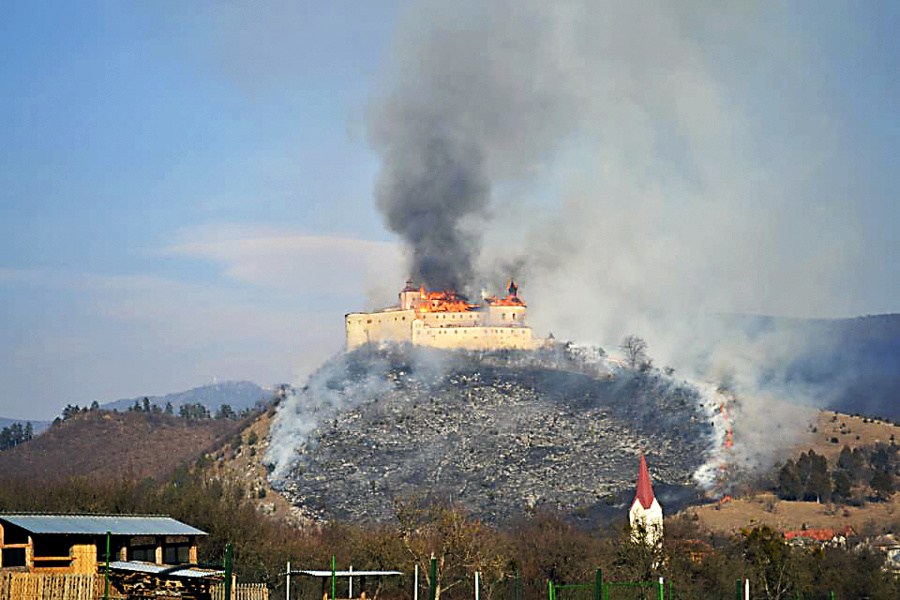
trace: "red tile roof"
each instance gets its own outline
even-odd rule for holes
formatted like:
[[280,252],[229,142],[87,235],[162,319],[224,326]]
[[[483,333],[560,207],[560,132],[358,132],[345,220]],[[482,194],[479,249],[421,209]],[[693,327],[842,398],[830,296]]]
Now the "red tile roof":
[[809,528],[804,530],[786,531],[784,533],[785,540],[789,540],[797,538],[804,538],[819,541],[830,541],[838,534],[832,528]]
[[654,498],[649,472],[646,463],[644,453],[641,454],[637,488],[635,499],[639,501],[644,509],[649,509],[653,502]]

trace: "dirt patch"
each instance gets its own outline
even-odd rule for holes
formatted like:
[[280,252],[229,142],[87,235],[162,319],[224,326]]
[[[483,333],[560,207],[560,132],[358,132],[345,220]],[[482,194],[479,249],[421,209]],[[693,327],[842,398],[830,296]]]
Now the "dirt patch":
[[779,530],[798,530],[804,527],[827,527],[835,529],[850,525],[859,533],[873,528],[879,529],[894,525],[900,525],[900,501],[896,497],[887,502],[869,503],[862,507],[837,506],[829,503],[801,502],[778,500],[773,494],[765,493],[734,500],[721,505],[708,505],[688,508],[683,512],[691,518],[695,516],[699,525],[708,530],[725,533],[737,533],[741,528],[767,525]]

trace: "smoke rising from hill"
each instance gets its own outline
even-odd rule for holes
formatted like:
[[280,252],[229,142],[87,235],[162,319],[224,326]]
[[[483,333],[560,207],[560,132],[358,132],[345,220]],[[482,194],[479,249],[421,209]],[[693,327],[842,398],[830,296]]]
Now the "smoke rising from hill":
[[[629,332],[645,337],[658,364],[674,365],[682,374],[728,385],[750,397],[821,401],[817,391],[790,384],[783,371],[792,357],[809,349],[811,341],[794,327],[737,332],[715,315],[739,313],[834,317],[855,310],[853,286],[865,256],[855,209],[839,172],[844,160],[836,129],[814,91],[820,88],[811,38],[792,27],[788,12],[777,5],[724,4],[711,11],[705,3],[523,1],[512,5],[499,1],[415,4],[397,28],[395,48],[370,118],[370,140],[383,161],[376,199],[389,227],[407,241],[411,274],[432,287],[497,288],[510,273],[519,278],[537,330],[612,348]],[[744,407],[747,430],[763,432],[778,415]]]

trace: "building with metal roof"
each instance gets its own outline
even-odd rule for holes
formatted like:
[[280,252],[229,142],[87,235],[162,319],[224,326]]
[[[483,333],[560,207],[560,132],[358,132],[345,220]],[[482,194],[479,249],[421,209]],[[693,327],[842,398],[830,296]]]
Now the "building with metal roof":
[[142,515],[45,514],[37,513],[0,513],[0,519],[36,534],[91,534],[104,535],[108,532],[114,535],[140,536],[151,535],[206,535],[206,533],[167,516]]
[[11,569],[34,572],[50,572],[80,574],[97,573],[100,565],[105,563],[108,536],[111,561],[136,562],[166,566],[197,563],[197,538],[208,534],[196,528],[166,516],[154,515],[117,515],[26,513],[0,513],[0,569]]

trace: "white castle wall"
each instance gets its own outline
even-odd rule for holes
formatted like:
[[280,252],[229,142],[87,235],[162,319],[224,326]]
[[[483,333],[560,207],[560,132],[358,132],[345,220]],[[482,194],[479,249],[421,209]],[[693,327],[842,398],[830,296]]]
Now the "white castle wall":
[[525,324],[525,306],[491,306],[487,310],[459,312],[425,312],[417,314],[415,310],[392,309],[370,313],[351,313],[345,316],[346,342],[348,350],[366,343],[405,342],[445,349],[489,350],[494,349],[531,349],[537,345],[532,329]]
[[503,349],[533,349],[536,344],[531,328],[527,327],[456,326],[438,327],[429,327],[423,324],[419,325],[414,324],[412,331],[412,344],[425,345],[443,349],[459,349],[480,350]]
[[374,313],[351,313],[345,316],[345,327],[347,348],[351,349],[366,343],[395,342],[408,342],[412,340],[412,326],[416,316],[414,310],[388,310]]

